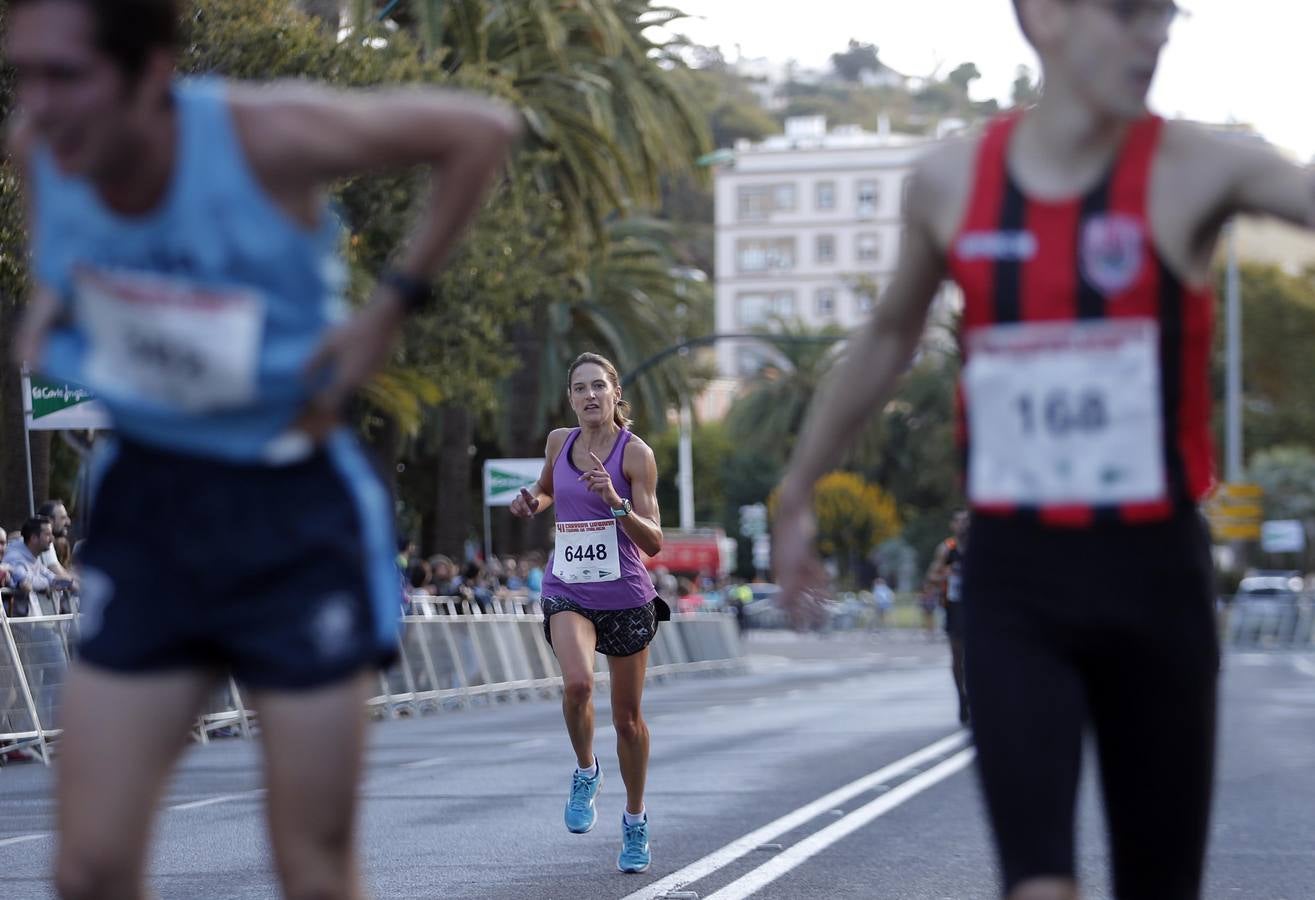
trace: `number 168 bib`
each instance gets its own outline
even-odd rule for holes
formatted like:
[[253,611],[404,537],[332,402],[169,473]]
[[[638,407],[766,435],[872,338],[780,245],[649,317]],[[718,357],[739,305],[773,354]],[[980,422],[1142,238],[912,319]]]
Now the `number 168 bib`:
[[1166,494],[1161,407],[1158,324],[1148,319],[1006,324],[975,330],[968,338],[969,360],[962,377],[971,437],[968,492],[974,505],[1112,505],[1162,500]]

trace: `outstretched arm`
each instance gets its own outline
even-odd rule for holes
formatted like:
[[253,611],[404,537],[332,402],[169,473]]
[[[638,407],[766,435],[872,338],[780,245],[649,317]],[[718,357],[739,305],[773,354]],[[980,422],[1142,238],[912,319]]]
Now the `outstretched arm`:
[[944,275],[944,261],[929,224],[933,194],[929,171],[921,165],[915,173],[909,196],[908,225],[896,276],[868,323],[855,332],[845,348],[845,356],[815,400],[797,444],[794,458],[782,483],[776,524],[773,564],[783,591],[781,602],[789,609],[805,589],[822,585],[825,576],[813,548],[815,525],[811,511],[814,482],[836,465],[865,420],[889,398],[916,353],[932,299]]

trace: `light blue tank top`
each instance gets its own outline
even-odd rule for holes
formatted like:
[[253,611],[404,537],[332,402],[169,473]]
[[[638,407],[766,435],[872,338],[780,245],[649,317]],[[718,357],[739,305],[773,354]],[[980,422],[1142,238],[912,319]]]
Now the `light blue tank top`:
[[107,404],[116,429],[128,438],[168,450],[238,462],[269,461],[311,393],[302,369],[327,328],[343,318],[346,271],[338,253],[342,229],[327,210],[318,226],[308,229],[293,221],[265,194],[249,167],[232,117],[223,80],[181,80],[174,86],[179,144],[171,184],[162,203],[146,216],[126,217],[107,209],[88,180],[61,175],[47,149],[39,148],[34,159],[34,264],[38,279],[64,301],[69,315],[52,334],[40,366],[47,374],[88,386]]

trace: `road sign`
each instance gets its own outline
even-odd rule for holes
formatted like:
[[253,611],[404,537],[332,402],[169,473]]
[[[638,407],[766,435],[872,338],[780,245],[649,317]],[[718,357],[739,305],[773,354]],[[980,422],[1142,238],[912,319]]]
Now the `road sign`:
[[1213,539],[1218,542],[1243,541],[1257,541],[1261,539],[1261,524],[1263,517],[1263,489],[1258,485],[1240,482],[1219,484],[1205,505],[1204,511],[1210,523]]
[[1299,520],[1271,520],[1263,523],[1261,536],[1262,550],[1271,553],[1299,553],[1305,550],[1306,537],[1303,523]]
[[543,458],[524,458],[520,459],[494,459],[486,461],[484,467],[484,502],[486,506],[510,506],[522,488],[528,488],[536,483],[544,465]]
[[1211,505],[1207,510],[1207,515],[1213,518],[1236,521],[1259,522],[1263,517],[1263,508],[1259,505],[1248,502],[1236,505]]
[[767,509],[764,503],[739,506],[739,521],[741,534],[747,537],[758,537],[767,534]]
[[1230,500],[1260,500],[1264,494],[1263,488],[1256,484],[1236,482],[1234,483],[1218,483],[1211,500],[1221,499]]
[[1216,541],[1222,542],[1237,541],[1254,541],[1261,539],[1261,526],[1259,522],[1249,523],[1221,522],[1211,521],[1211,527],[1212,535]]

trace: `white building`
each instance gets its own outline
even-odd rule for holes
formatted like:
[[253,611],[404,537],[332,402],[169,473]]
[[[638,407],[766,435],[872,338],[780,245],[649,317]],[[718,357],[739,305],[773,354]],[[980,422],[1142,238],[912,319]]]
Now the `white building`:
[[[750,332],[783,318],[817,328],[831,323],[850,330],[868,315],[879,292],[886,287],[895,268],[902,231],[901,206],[914,160],[929,146],[926,138],[888,133],[887,128],[873,134],[849,125],[829,131],[822,116],[786,120],[786,133],[755,144],[743,142],[735,148],[732,162],[717,169],[715,181],[716,331],[721,334]],[[722,341],[717,346],[718,371],[725,377],[738,378],[759,369],[766,350],[759,343]]]

